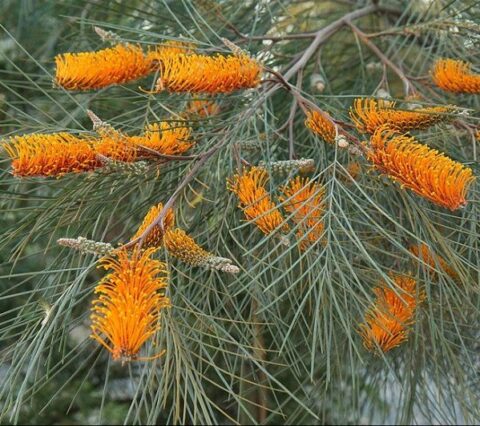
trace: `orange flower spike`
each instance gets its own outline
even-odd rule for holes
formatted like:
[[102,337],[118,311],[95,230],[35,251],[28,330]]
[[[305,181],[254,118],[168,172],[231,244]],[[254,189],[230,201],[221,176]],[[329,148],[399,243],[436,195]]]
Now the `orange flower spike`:
[[162,61],[162,71],[156,85],[156,92],[166,90],[173,92],[206,93],[214,94],[223,93],[230,93],[236,90],[256,87],[259,83],[262,67],[258,62],[246,55],[212,56],[194,54],[188,55],[183,54],[167,56]]
[[112,129],[112,132],[99,132],[101,138],[94,145],[95,152],[108,158],[115,161],[128,162],[134,162],[139,158],[138,148],[133,141],[132,138],[118,131]]
[[142,50],[139,46],[128,44],[119,44],[114,47],[92,52],[68,53],[57,55],[55,59],[56,65],[56,74],[54,83],[68,90],[87,90],[98,89],[112,85],[125,83],[148,75],[152,70],[152,65],[146,58]]
[[398,182],[405,187],[436,204],[449,209],[453,211],[466,205],[466,194],[469,186],[475,179],[471,169],[449,158],[435,150],[419,143],[412,137],[401,135],[383,125],[370,137],[371,149],[368,153],[368,158],[380,172],[385,174],[391,179]]
[[202,266],[208,258],[213,256],[212,254],[202,248],[189,236],[181,229],[177,228],[167,230],[165,237],[165,246],[168,252],[173,256],[188,264],[195,266]]
[[97,157],[90,140],[86,139],[81,139],[73,135],[66,133],[57,133],[53,134],[34,134],[12,137],[9,142],[5,143],[3,146],[8,155],[12,158],[12,167],[14,176],[61,176],[67,173],[77,173],[89,171],[102,166],[101,162]]
[[[179,122],[162,122],[151,124],[147,127],[143,136],[134,136],[130,137],[130,141],[141,151],[141,147],[145,147],[165,155],[179,155],[185,152],[194,146],[194,142],[190,140],[192,129]],[[152,153],[147,150],[142,150],[142,156],[152,156]]]
[[418,108],[414,110],[405,110],[395,109],[395,102],[387,101],[378,101],[374,99],[360,99],[355,99],[353,106],[350,110],[350,116],[357,128],[362,133],[374,133],[376,129],[383,125],[387,125],[391,128],[401,132],[416,129],[423,129],[440,122],[448,120],[448,117],[444,115],[454,110],[453,106],[442,106],[422,108]]
[[413,278],[406,276],[395,276],[393,279],[398,289],[394,290],[385,286],[377,287],[374,291],[376,295],[376,300],[367,312],[365,316],[365,322],[361,325],[360,332],[365,348],[373,352],[380,348],[381,351],[387,352],[403,343],[408,338],[409,328],[414,322],[414,318],[417,306],[424,298],[424,293],[416,294],[416,282]]
[[97,297],[92,303],[91,312],[91,337],[111,352],[113,359],[123,363],[139,359],[138,354],[144,343],[154,335],[160,328],[159,320],[161,316],[162,309],[170,307],[170,300],[165,295],[164,291],[167,286],[167,274],[165,265],[161,262],[152,258],[155,249],[151,248],[141,252],[136,249],[130,253],[125,250],[118,251],[111,257],[102,258],[100,267],[112,271],[101,280],[94,290]]
[[280,188],[280,191],[284,194],[278,198],[284,205],[285,210],[292,215],[292,220],[300,226],[297,232],[297,238],[301,239],[305,234],[307,236],[301,240],[300,247],[303,250],[318,242],[323,234],[324,226],[322,222],[322,217],[324,209],[324,201],[325,189],[319,184],[310,180],[309,178],[302,178],[298,176],[296,178],[289,181],[287,185]]
[[236,194],[239,200],[239,206],[244,212],[246,218],[253,221],[261,231],[267,235],[280,228],[287,229],[282,216],[275,204],[271,199],[267,191],[264,187],[268,180],[268,174],[264,169],[253,167],[240,175],[236,175],[227,181],[227,188]]
[[163,44],[150,49],[146,55],[146,59],[151,65],[152,69],[161,68],[162,61],[166,58],[183,54],[192,54],[196,46],[192,43],[177,41],[168,41]]
[[446,91],[457,93],[465,93],[476,94],[480,93],[480,74],[476,74],[471,71],[471,64],[460,60],[446,59],[440,59],[435,63],[431,73],[433,81],[437,86]]
[[421,244],[419,245],[414,245],[409,248],[409,251],[415,256],[421,259],[425,263],[432,269],[438,268],[446,272],[451,278],[456,279],[459,277],[455,270],[451,268],[445,260],[441,257],[437,255],[425,244]]
[[[174,224],[174,214],[173,209],[169,209],[163,221],[163,231],[159,224],[153,227],[153,228],[146,237],[142,245],[143,248],[156,247],[160,247],[162,244],[165,231],[172,227]],[[141,236],[147,228],[160,213],[163,209],[163,204],[159,203],[159,204],[152,206],[148,212],[139,228],[135,234],[131,239],[131,241],[135,240]]]
[[326,142],[331,144],[335,144],[336,134],[336,128],[332,121],[328,119],[326,114],[324,115],[317,111],[307,111],[307,118],[305,121],[305,125],[312,131],[317,134]]

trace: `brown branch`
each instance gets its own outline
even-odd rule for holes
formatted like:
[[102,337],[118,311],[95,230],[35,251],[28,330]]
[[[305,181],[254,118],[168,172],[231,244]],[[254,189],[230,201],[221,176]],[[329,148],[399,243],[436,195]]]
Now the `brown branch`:
[[122,247],[128,248],[138,243],[140,247],[147,236],[155,226],[159,225],[163,230],[163,221],[168,211],[174,204],[177,198],[181,192],[195,176],[196,174],[207,161],[229,140],[225,136],[223,139],[209,150],[199,156],[200,159],[197,161],[175,190],[163,207],[162,211],[158,215],[145,230],[142,235],[126,244]]
[[411,82],[402,70],[381,52],[379,48],[373,43],[369,39],[367,35],[356,26],[352,22],[348,21],[347,24],[352,30],[366,46],[376,54],[383,64],[389,67],[402,81],[404,86],[404,90],[406,95],[415,94],[415,89]]

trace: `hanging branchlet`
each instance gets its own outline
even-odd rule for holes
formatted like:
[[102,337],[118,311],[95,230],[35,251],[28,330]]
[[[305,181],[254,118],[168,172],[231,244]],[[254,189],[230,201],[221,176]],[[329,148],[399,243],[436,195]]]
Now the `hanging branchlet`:
[[185,263],[195,266],[202,267],[209,269],[214,269],[229,273],[237,273],[241,270],[229,259],[216,256],[200,247],[196,242],[181,229],[178,228],[174,229],[170,228],[165,231],[164,240],[165,248],[169,254]]
[[282,194],[279,199],[283,204],[284,209],[292,216],[292,220],[299,226],[296,236],[299,241],[300,249],[304,250],[320,241],[324,231],[324,225],[322,219],[325,205],[324,202],[325,189],[322,185],[307,178],[302,178],[298,176],[291,180],[285,186],[279,187]]
[[434,83],[443,90],[455,93],[465,93],[476,94],[480,93],[480,74],[476,74],[471,71],[471,64],[460,60],[446,59],[440,59],[435,63],[431,72],[432,78]]
[[283,217],[267,191],[265,187],[268,180],[268,174],[264,169],[256,167],[252,167],[241,174],[227,180],[227,188],[231,191],[236,194],[239,200],[239,206],[243,211],[247,219],[252,220],[261,231],[267,235],[277,230],[287,231],[288,227],[285,222]]
[[399,134],[392,130],[387,126],[379,127],[370,140],[371,148],[368,152],[368,158],[378,170],[410,190],[442,207],[448,208],[452,211],[467,205],[466,196],[468,188],[475,178],[471,169],[449,158],[435,150],[419,143],[412,137]]
[[113,256],[102,259],[99,267],[112,271],[99,282],[94,291],[97,297],[92,303],[91,312],[91,338],[97,341],[111,353],[113,360],[123,363],[138,360],[145,361],[157,358],[166,351],[161,351],[152,357],[140,358],[138,355],[143,345],[156,333],[161,329],[160,320],[163,310],[170,307],[170,300],[165,294],[168,281],[166,265],[152,258],[155,249],[151,248],[140,252],[136,247],[131,253],[121,249]]
[[118,44],[122,42],[122,39],[119,35],[114,32],[109,30],[109,31],[103,29],[97,26],[94,26],[94,30],[96,34],[100,37],[103,42],[107,42],[113,45],[114,45]]
[[297,173],[309,173],[315,171],[315,164],[314,159],[300,159],[296,160],[291,160],[275,161],[267,164],[263,161],[259,161],[258,167],[264,169],[269,170],[274,173],[282,174]]
[[376,129],[383,125],[387,125],[392,129],[402,132],[417,129],[423,129],[440,122],[447,122],[451,119],[447,114],[451,113],[455,111],[455,107],[451,106],[439,106],[423,108],[412,110],[395,109],[396,102],[386,100],[378,101],[375,99],[362,99],[360,98],[355,100],[353,106],[350,110],[350,115],[359,132],[364,133],[374,133]]
[[98,256],[103,256],[112,254],[115,250],[113,246],[109,243],[101,242],[90,240],[84,237],[79,236],[75,239],[67,238],[61,238],[57,240],[58,244],[72,249],[77,250],[84,254],[94,254]]
[[392,276],[395,286],[395,290],[387,286],[386,283],[374,289],[376,295],[376,299],[365,315],[365,321],[360,327],[360,333],[362,337],[365,348],[370,351],[379,353],[376,351],[387,352],[403,343],[408,337],[411,327],[415,320],[416,309],[425,297],[424,293],[417,290],[417,283],[412,277],[406,276]]
[[409,247],[409,251],[417,258],[421,261],[428,266],[429,271],[435,274],[435,270],[442,270],[452,278],[455,280],[458,279],[458,275],[456,271],[441,257],[435,253],[430,247],[425,244],[418,245],[413,245]]

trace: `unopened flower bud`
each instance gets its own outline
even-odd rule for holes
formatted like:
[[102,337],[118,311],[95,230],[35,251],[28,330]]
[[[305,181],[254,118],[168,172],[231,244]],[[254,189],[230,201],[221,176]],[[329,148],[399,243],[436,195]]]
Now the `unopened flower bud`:
[[382,88],[379,88],[376,92],[375,96],[378,98],[385,99],[391,99],[391,97],[390,93],[386,90]]
[[324,79],[320,74],[316,73],[315,73],[311,75],[310,82],[312,89],[314,89],[320,93],[324,91],[326,84]]
[[381,70],[382,68],[382,64],[379,62],[372,61],[366,64],[366,68],[368,71]]
[[336,143],[339,148],[343,148],[343,149],[348,147],[349,145],[349,144],[346,138],[342,135],[338,135],[336,138]]

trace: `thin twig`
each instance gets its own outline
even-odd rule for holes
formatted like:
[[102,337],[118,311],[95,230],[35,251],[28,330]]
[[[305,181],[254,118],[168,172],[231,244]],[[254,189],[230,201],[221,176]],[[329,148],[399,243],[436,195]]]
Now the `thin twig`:
[[347,24],[352,30],[368,48],[374,52],[382,62],[384,64],[390,68],[402,81],[404,85],[404,91],[407,96],[415,93],[415,89],[411,82],[402,70],[381,52],[379,48],[373,43],[369,39],[367,35],[351,22],[347,20]]

